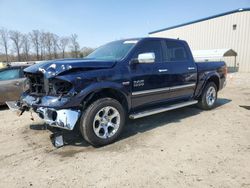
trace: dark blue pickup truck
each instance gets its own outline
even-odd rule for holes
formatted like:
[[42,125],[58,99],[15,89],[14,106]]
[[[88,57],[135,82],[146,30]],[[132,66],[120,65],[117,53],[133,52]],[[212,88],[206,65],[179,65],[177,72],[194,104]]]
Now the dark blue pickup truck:
[[[135,119],[187,106],[196,104],[203,109],[208,110],[212,109],[215,105],[217,97],[217,92],[223,88],[226,82],[227,68],[224,62],[195,63],[188,44],[182,40],[159,38],[136,38],[134,39],[121,40],[109,43],[100,47],[83,59],[69,59],[50,61],[34,65],[25,69],[25,75],[27,79],[26,91],[22,95],[20,99],[14,106],[22,112],[31,110],[35,112],[51,126],[69,130],[73,130],[76,125],[79,127],[84,139],[94,146],[102,146],[114,142],[120,135],[124,126],[127,117]],[[9,107],[13,107],[13,104],[9,103]]]

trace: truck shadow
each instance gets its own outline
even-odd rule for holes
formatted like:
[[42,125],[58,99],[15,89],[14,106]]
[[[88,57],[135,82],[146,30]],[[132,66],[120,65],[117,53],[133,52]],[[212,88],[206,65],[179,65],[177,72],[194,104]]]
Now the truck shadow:
[[0,105],[0,111],[4,111],[9,109],[7,105]]
[[[150,116],[139,119],[133,120],[128,120],[127,125],[124,130],[120,140],[136,135],[136,134],[146,132],[158,127],[165,126],[170,123],[176,123],[180,122],[184,119],[193,116],[194,116],[199,114],[204,111],[200,109],[196,106],[195,105],[191,106],[162,113]],[[215,109],[216,109],[232,101],[229,99],[219,98],[216,104]]]
[[[194,106],[187,107],[154,115],[134,120],[128,120],[121,136],[119,140],[122,140],[140,133],[146,132],[158,127],[165,126],[170,123],[174,123],[181,122],[183,119],[200,114],[203,110],[201,110],[194,105]],[[61,130],[47,126],[45,124],[43,125],[30,125],[30,129],[35,130],[43,130],[48,129],[52,134],[56,134],[59,132],[58,131],[63,135],[64,139],[64,146],[70,145],[71,146],[75,146],[86,147],[90,145],[83,139],[81,135],[78,127],[76,127],[73,131]],[[219,98],[216,105],[215,109],[220,107],[232,101],[229,99]]]

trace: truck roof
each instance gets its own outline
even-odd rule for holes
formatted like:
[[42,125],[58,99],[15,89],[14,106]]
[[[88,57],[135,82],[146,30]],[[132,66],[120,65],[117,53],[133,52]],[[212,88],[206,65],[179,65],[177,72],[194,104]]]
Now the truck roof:
[[176,40],[186,42],[185,40],[177,39],[170,38],[156,37],[139,37],[137,38],[132,38],[122,39],[119,41],[128,41],[132,40],[130,41],[135,40],[139,40],[137,41],[146,40],[155,39],[160,40],[164,39],[176,41]]

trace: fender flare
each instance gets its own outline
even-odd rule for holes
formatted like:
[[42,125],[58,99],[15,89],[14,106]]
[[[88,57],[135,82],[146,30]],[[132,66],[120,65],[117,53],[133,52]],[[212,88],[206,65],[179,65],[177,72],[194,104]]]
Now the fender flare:
[[217,88],[219,91],[221,83],[220,82],[220,77],[218,73],[213,71],[213,72],[206,73],[204,74],[204,78],[203,78],[197,82],[201,82],[201,84],[200,89],[199,87],[196,95],[197,98],[200,97],[204,89],[208,82],[212,77],[216,77],[218,80],[218,88]]

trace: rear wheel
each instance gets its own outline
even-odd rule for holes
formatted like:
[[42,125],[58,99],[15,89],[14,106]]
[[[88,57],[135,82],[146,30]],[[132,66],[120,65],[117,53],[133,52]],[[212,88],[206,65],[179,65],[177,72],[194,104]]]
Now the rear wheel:
[[209,110],[213,108],[214,108],[215,104],[217,100],[217,88],[214,82],[209,82],[206,86],[203,92],[200,100],[199,101],[198,106],[203,109],[205,110]]
[[80,123],[80,129],[84,139],[94,146],[101,146],[109,144],[115,141],[119,136],[120,135],[125,123],[125,111],[122,106],[117,100],[110,98],[101,98],[103,99],[99,99],[89,106],[83,113]]

